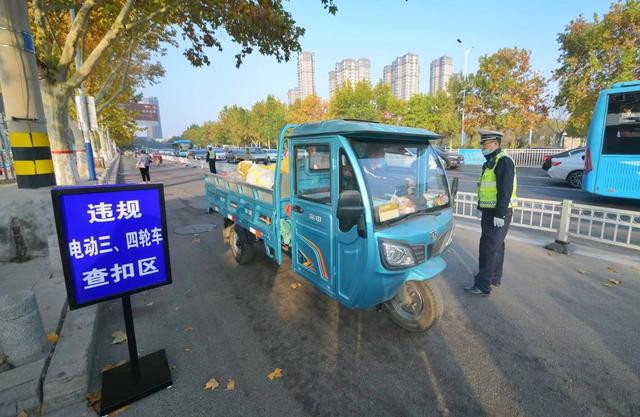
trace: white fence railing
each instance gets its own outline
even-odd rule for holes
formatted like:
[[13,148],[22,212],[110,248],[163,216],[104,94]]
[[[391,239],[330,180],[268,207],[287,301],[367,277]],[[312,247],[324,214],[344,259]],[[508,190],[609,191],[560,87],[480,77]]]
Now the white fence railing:
[[[574,203],[570,200],[555,201],[518,198],[513,209],[512,225],[520,227],[553,232],[557,233],[556,240],[562,242],[568,242],[569,236],[615,245],[640,251],[640,212],[579,204]],[[457,196],[454,211],[454,216],[469,218],[480,218],[477,209],[477,197],[476,193],[459,192]]]
[[[513,160],[517,167],[541,167],[545,155],[554,155],[566,151],[566,149],[560,148],[550,148],[548,149],[506,149],[506,151]],[[454,149],[456,148],[448,150],[459,153],[465,156],[465,162],[469,161],[472,166],[474,163],[481,164],[484,160],[479,149]]]

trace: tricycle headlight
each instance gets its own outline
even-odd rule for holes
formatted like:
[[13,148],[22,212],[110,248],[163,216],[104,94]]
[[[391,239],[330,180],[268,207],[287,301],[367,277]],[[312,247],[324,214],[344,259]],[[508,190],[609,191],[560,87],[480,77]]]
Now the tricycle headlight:
[[412,250],[408,245],[398,242],[385,240],[381,240],[382,251],[383,260],[386,266],[393,268],[403,268],[412,266],[416,264],[415,257]]

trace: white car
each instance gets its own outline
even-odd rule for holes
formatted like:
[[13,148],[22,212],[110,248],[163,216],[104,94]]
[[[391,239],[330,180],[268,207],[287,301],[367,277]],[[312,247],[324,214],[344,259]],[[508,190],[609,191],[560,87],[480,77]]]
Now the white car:
[[276,162],[277,160],[277,151],[276,149],[272,149],[264,148],[264,150],[267,154],[270,162]]
[[584,168],[585,154],[585,148],[577,148],[572,150],[555,155],[551,158],[551,166],[548,170],[547,173],[549,177],[557,179],[565,180],[574,188],[582,188],[582,177]]

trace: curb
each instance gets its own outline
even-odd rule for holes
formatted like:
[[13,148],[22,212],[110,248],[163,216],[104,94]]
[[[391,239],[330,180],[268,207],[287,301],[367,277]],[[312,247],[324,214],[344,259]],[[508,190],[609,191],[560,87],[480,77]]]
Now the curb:
[[[602,259],[612,258],[618,263],[636,268],[640,268],[640,263],[637,256],[623,254],[598,248],[594,248],[582,245],[574,241],[570,244],[575,247],[568,256],[577,255],[591,258]],[[553,237],[548,238],[524,237],[518,231],[511,233],[514,229],[510,229],[506,239],[516,241],[522,243],[545,248],[544,247],[553,241]],[[455,224],[456,229],[466,230],[481,233],[481,228],[479,224],[477,226],[470,224],[466,224],[456,219]]]
[[[64,408],[84,405],[85,397],[88,392],[95,341],[98,308],[94,305],[75,311],[69,311],[63,319],[59,341],[52,352],[49,363],[45,363],[41,379],[41,415],[45,415],[59,411]],[[115,184],[120,165],[120,155],[117,156],[97,183],[102,184]]]

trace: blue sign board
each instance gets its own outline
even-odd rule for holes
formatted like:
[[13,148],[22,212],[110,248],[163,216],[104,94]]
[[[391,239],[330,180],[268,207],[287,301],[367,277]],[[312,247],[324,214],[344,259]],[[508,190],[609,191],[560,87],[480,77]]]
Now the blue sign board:
[[163,186],[159,184],[143,185],[125,185],[77,187],[56,187],[51,191],[62,262],[70,308],[74,309],[151,288],[171,283],[171,274]]

